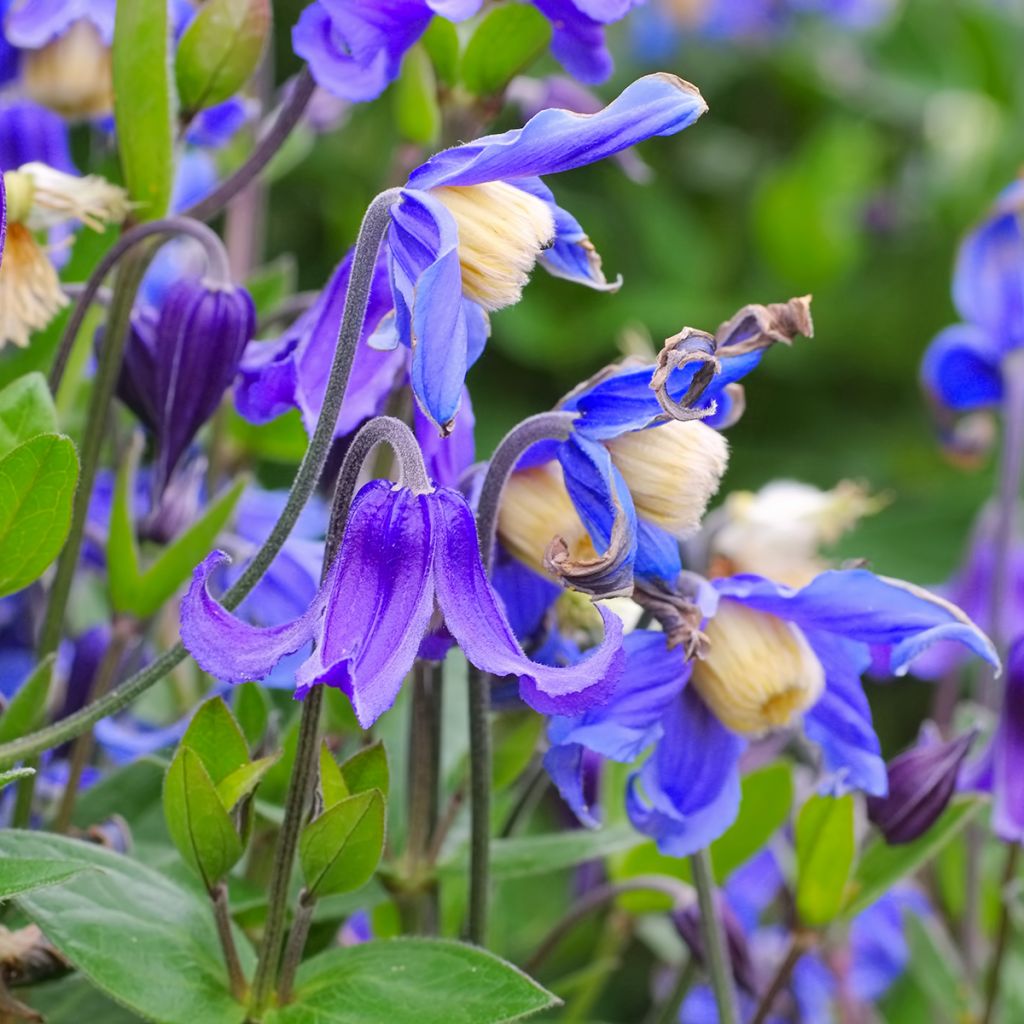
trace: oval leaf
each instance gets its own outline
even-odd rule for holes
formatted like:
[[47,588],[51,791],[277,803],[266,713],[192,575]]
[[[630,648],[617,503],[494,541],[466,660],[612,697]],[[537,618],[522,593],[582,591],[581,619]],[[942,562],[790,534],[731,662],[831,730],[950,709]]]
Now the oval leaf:
[[386,798],[389,788],[389,771],[386,753],[382,743],[377,742],[360,750],[340,766],[341,773],[349,792],[355,794],[374,789],[379,790]]
[[20,590],[39,577],[60,552],[68,532],[78,471],[78,460],[74,445],[67,436],[56,434],[42,434],[20,445],[0,460],[0,597]]
[[176,97],[173,93],[170,74],[170,32],[167,0],[133,0],[117,4],[113,49],[113,74],[117,142],[126,186],[131,196],[138,204],[135,216],[139,221],[164,216],[169,206],[174,174],[174,138]]
[[175,65],[177,86],[182,107],[190,113],[209,107],[228,99],[243,87],[255,71],[263,55],[271,19],[270,0],[207,0],[195,15],[179,42]]
[[299,855],[307,890],[319,896],[354,891],[366,883],[373,874],[382,854],[384,837],[384,800],[380,790],[372,790],[341,800],[304,828],[300,838]]
[[238,724],[222,698],[214,697],[207,701],[196,711],[181,741],[181,745],[189,747],[201,760],[215,786],[219,786],[225,779],[249,762],[248,745]]
[[53,399],[45,379],[40,372],[32,372],[15,380],[0,391],[0,458],[20,444],[41,433],[57,433],[57,417]]
[[441,129],[441,114],[437,96],[437,84],[431,60],[422,46],[417,45],[406,54],[394,92],[394,108],[397,128],[404,138],[419,145],[429,145],[436,141]]
[[511,79],[539,57],[547,49],[551,36],[551,24],[533,7],[515,2],[494,8],[483,18],[467,45],[462,60],[462,79],[468,89],[478,95],[490,95],[502,91]]
[[814,927],[823,926],[834,918],[842,905],[845,887],[853,864],[855,849],[853,796],[838,797],[814,796],[802,808],[795,827],[795,840],[797,860],[797,880],[796,903],[799,916],[804,924]]

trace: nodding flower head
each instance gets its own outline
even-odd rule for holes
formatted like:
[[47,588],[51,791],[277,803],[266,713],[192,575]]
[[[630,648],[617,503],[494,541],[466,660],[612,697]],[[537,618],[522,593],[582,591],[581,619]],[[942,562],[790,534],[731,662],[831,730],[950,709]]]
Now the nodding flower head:
[[704,629],[709,647],[707,654],[693,665],[692,682],[705,702],[727,728],[744,735],[756,735],[792,724],[821,697],[824,686],[824,670],[798,626],[769,613],[754,610],[724,598]]
[[547,204],[531,194],[504,182],[488,182],[478,185],[443,187],[430,190],[430,194],[442,202],[454,219],[458,230],[458,253],[462,276],[463,294],[489,313],[517,303],[541,252],[551,247],[555,238],[554,218]]
[[723,435],[698,420],[684,422],[674,421],[651,429],[624,433],[605,442],[615,467],[621,474],[632,495],[638,514],[678,538],[685,539],[698,529],[709,500],[717,491],[728,462],[728,445]]
[[91,118],[110,114],[113,108],[112,64],[110,47],[105,44],[96,26],[88,19],[79,19],[71,24],[66,31],[42,47],[25,51],[22,67],[22,81],[29,97],[66,117]]

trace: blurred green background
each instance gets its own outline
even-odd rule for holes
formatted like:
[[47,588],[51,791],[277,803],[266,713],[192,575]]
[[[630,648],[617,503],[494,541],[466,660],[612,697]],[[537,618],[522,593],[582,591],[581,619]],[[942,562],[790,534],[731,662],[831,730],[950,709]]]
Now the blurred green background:
[[[494,315],[492,343],[470,376],[482,454],[518,417],[547,407],[581,379],[618,355],[623,337],[649,337],[656,346],[685,325],[711,330],[741,306],[813,292],[816,337],[789,350],[775,348],[748,382],[748,412],[733,430],[729,488],[754,488],[780,475],[828,486],[845,477],[863,480],[892,498],[891,506],[844,542],[842,554],[868,557],[877,569],[923,582],[939,581],[955,566],[971,517],[990,490],[990,467],[967,473],[948,464],[938,449],[917,381],[919,358],[933,333],[955,318],[948,290],[956,240],[1020,168],[1024,12],[990,0],[911,0],[870,31],[854,32],[810,15],[779,38],[745,42],[681,41],[673,58],[651,66],[635,54],[626,22],[610,31],[618,69],[599,94],[608,99],[633,78],[652,70],[668,70],[698,84],[711,110],[676,138],[653,140],[638,149],[655,173],[650,184],[636,185],[611,161],[550,180],[560,202],[576,214],[602,254],[606,273],[626,279],[620,293],[602,296],[537,272],[520,305]],[[341,130],[319,138],[307,158],[273,186],[266,252],[296,252],[300,287],[318,288],[351,241],[366,200],[419,155],[398,149],[393,88],[376,102],[355,108]],[[296,68],[288,34],[302,0],[277,2],[277,78]],[[530,74],[558,73],[558,65],[546,57]],[[519,124],[515,110],[505,112],[499,126]]]

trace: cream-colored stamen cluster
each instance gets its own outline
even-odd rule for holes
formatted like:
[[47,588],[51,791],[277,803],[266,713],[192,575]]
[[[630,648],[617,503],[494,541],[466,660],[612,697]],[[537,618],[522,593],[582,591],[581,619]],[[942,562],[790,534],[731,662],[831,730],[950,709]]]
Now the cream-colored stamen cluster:
[[96,27],[88,19],[79,19],[58,37],[40,49],[25,51],[22,64],[22,82],[27,93],[33,100],[56,111],[66,117],[91,118],[109,114],[113,108],[112,65],[110,48],[105,45]]
[[692,683],[719,720],[728,728],[740,734],[754,736],[792,724],[821,697],[824,687],[824,669],[799,628],[772,614],[751,609],[735,601],[723,598],[715,615],[708,620],[703,630],[709,645],[706,657],[693,663]]
[[8,225],[4,254],[0,268],[0,345],[10,342],[20,347],[27,347],[32,332],[45,328],[67,302],[54,267],[27,227],[18,223],[12,223]]
[[13,179],[15,187],[21,188],[20,179],[27,179],[31,186],[30,202],[27,215],[20,219],[34,230],[44,229],[65,221],[78,220],[93,230],[102,232],[107,225],[121,223],[129,213],[131,204],[124,190],[98,175],[77,176],[65,173],[42,163],[34,162],[22,166],[5,177],[5,183]]
[[576,511],[565,485],[561,467],[554,461],[545,464],[513,473],[504,490],[498,520],[498,531],[504,545],[514,556],[542,575],[549,575],[544,562],[548,547],[557,536],[567,543],[571,559],[596,559],[596,551],[585,527]]
[[464,294],[490,312],[512,305],[518,301],[541,252],[553,243],[555,232],[553,216],[546,203],[526,192],[502,181],[468,186],[446,186],[429,190],[430,194],[443,203],[455,220],[458,232],[458,249]]
[[649,429],[628,432],[605,442],[632,495],[638,515],[681,539],[688,537],[698,529],[710,498],[716,493],[728,462],[728,446],[722,434],[698,421],[674,421]]

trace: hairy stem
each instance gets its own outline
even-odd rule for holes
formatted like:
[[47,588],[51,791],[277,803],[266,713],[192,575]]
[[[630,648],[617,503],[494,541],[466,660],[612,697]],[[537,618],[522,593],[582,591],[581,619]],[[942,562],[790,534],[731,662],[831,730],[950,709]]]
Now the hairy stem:
[[303,889],[300,895],[298,907],[284,952],[278,988],[278,1004],[284,1006],[291,1001],[296,973],[300,965],[310,929],[317,900],[316,896]]
[[731,965],[729,958],[724,931],[717,913],[713,873],[709,851],[704,849],[691,856],[690,861],[699,904],[701,929],[705,951],[706,963],[718,1010],[720,1024],[738,1024],[739,1019]]
[[247,986],[234,938],[228,903],[227,885],[221,881],[210,893],[217,930],[224,957],[229,979],[231,994],[236,1001],[241,1002],[245,999]]
[[[377,252],[390,222],[388,210],[397,197],[397,190],[388,190],[374,199],[364,217],[356,247],[350,284],[324,402],[315,428],[280,517],[266,540],[235,584],[222,596],[221,603],[229,610],[234,609],[254,587],[279,552],[312,494],[322,472],[338,418],[365,316]],[[184,646],[180,642],[111,693],[71,716],[29,735],[0,746],[0,765],[33,755],[72,739],[101,719],[125,706],[147,690],[188,656]]]

